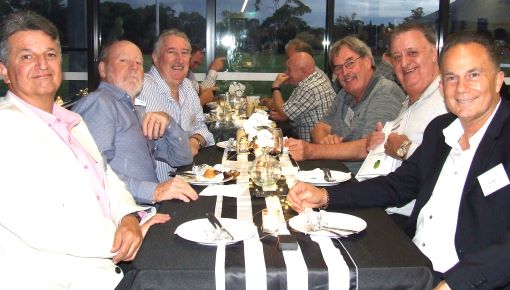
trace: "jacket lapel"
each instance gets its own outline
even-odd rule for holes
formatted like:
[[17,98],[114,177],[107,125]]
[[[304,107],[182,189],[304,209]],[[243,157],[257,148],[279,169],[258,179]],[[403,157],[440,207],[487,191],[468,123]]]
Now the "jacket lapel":
[[500,105],[493,119],[481,141],[476,151],[470,167],[463,191],[463,196],[473,188],[478,182],[477,177],[487,171],[493,156],[493,152],[501,152],[495,149],[497,139],[502,132],[504,125],[510,114],[510,110],[506,101],[502,100],[501,101]]

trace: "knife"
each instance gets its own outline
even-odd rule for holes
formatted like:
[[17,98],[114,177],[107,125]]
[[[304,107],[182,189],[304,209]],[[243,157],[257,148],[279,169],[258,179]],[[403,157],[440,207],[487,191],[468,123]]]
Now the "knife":
[[213,226],[216,230],[218,228],[215,222],[212,218],[210,214],[208,213],[206,213],[206,216],[208,220]]
[[225,229],[218,219],[212,214],[207,214],[208,218],[218,226],[220,230],[229,236],[230,240],[234,240],[233,236],[232,235],[229,231]]

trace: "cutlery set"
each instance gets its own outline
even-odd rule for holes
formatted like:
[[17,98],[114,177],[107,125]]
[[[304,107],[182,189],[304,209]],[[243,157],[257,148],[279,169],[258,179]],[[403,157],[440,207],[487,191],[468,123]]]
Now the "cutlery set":
[[234,240],[234,238],[230,232],[223,227],[223,226],[217,218],[212,214],[206,213],[206,216],[208,220],[213,226],[214,228],[219,230],[227,236],[229,240]]

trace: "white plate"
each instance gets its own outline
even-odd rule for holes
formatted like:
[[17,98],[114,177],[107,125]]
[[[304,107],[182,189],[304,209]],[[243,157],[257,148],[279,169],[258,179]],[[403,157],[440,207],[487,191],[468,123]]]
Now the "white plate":
[[207,185],[211,185],[223,183],[229,181],[233,179],[233,176],[231,176],[224,178],[221,180],[216,179],[206,180],[196,180],[195,176],[189,175],[181,175],[177,174],[179,177],[183,179],[190,184],[195,185],[202,185],[206,186]]
[[232,240],[225,239],[221,240],[214,240],[214,232],[215,230],[211,223],[205,218],[203,219],[199,219],[186,222],[178,226],[174,233],[185,239],[205,245],[214,246],[223,244],[227,245],[248,239],[258,234],[257,229],[251,221],[225,218],[219,218],[220,221],[224,228],[231,233],[234,239]]
[[312,184],[318,186],[330,186],[338,184],[347,181],[351,179],[351,173],[347,172],[337,171],[331,170],[331,176],[336,180],[333,182],[328,182],[324,180],[324,174],[322,170],[318,168],[310,171],[299,171],[296,175],[297,180]]
[[[216,147],[217,146],[221,148],[226,149],[228,145],[228,141],[223,141],[216,143]],[[236,145],[236,143],[234,140],[233,147],[234,149]]]
[[[359,233],[365,229],[367,225],[365,221],[358,217],[351,215],[340,213],[322,211],[322,215],[323,214],[321,223],[334,228],[340,228],[355,231],[355,233]],[[294,229],[298,231],[306,234],[322,236],[332,237],[336,237],[338,236],[330,232],[321,230],[319,231],[314,231],[310,232],[307,229],[308,214],[302,214],[295,216],[289,220],[289,225]],[[346,236],[354,233],[349,231],[341,232],[343,231],[337,231]],[[319,215],[319,212],[311,212],[310,215]]]

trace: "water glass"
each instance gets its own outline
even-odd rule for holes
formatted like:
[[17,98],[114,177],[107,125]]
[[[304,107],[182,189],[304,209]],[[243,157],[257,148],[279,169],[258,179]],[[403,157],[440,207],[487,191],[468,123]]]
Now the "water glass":
[[283,151],[284,142],[283,139],[283,134],[281,129],[279,128],[274,128],[270,130],[272,135],[273,140],[273,144],[272,148],[270,148],[269,154],[273,156],[280,156]]

